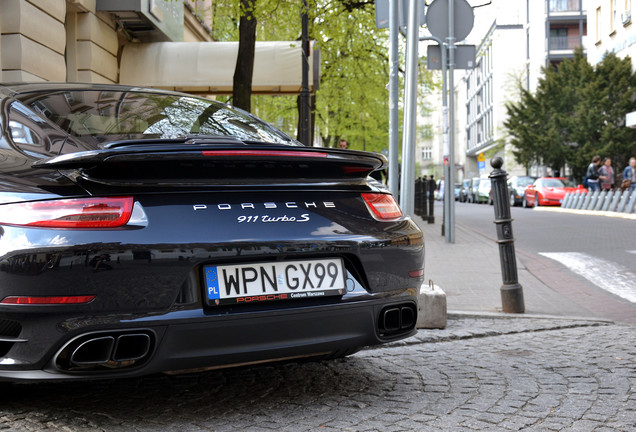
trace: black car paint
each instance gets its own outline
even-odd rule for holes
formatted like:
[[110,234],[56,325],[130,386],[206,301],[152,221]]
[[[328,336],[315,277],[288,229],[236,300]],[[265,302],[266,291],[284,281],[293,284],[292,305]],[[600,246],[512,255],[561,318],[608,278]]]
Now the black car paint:
[[[253,170],[229,179],[200,176],[205,170],[188,170],[200,160],[197,150],[219,144],[195,143],[188,157],[173,158],[185,148],[160,145],[152,149],[112,151],[99,162],[75,166],[59,165],[19,151],[8,141],[6,120],[3,116],[0,169],[0,214],[8,203],[99,195],[132,195],[145,214],[139,221],[117,229],[55,229],[0,225],[0,299],[13,295],[47,296],[95,294],[95,301],[79,305],[0,305],[0,379],[69,379],[139,375],[156,372],[212,367],[314,355],[338,355],[357,348],[407,337],[415,332],[414,326],[390,335],[381,333],[378,322],[381,310],[394,305],[415,304],[422,276],[411,277],[409,272],[423,268],[423,234],[409,218],[381,222],[373,218],[360,196],[361,192],[386,192],[383,188],[361,176],[344,174],[321,180],[317,173],[330,162],[325,160],[314,171],[301,162],[277,165],[295,174],[303,167],[313,174],[301,179],[274,178],[258,158],[237,162],[241,168]],[[341,256],[353,284],[351,291],[341,296],[216,307],[203,302],[202,266],[213,264],[308,259]],[[151,351],[141,364],[129,368],[61,369],[55,357],[66,343],[84,335],[107,332],[145,332],[152,337]],[[148,163],[143,156],[177,166],[169,179],[129,178],[134,169],[124,175],[112,168],[123,162],[107,158],[124,155],[123,164]],[[325,149],[332,163],[356,166],[379,167],[384,163],[376,155]],[[19,323],[19,336],[1,329]],[[239,222],[240,217],[249,217],[251,222]],[[33,92],[41,87],[34,85],[26,88]]]

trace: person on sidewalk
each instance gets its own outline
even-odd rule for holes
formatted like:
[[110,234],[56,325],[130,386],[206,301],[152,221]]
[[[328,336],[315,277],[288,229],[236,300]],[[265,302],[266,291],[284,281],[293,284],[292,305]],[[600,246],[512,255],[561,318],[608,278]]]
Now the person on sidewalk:
[[614,171],[611,165],[611,158],[605,158],[602,165],[599,170],[599,174],[600,184],[601,190],[609,190],[613,187],[615,180],[615,176]]
[[623,172],[623,181],[628,180],[630,181],[629,189],[632,193],[636,188],[636,158],[632,156],[629,160],[629,164]]
[[599,166],[601,163],[601,158],[599,155],[595,155],[592,159],[592,161],[587,169],[586,176],[586,181],[587,185],[586,186],[591,192],[596,191],[600,189],[599,180]]

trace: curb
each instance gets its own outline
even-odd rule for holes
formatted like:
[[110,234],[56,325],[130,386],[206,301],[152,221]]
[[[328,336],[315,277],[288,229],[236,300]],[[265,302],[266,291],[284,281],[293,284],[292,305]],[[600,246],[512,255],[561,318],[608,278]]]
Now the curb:
[[578,321],[589,322],[594,322],[608,324],[615,324],[615,321],[596,317],[592,318],[588,317],[551,315],[543,314],[529,314],[525,313],[519,314],[515,314],[500,312],[489,312],[469,311],[449,310],[447,314],[449,319],[471,318],[476,319],[523,319],[546,320]]
[[532,211],[540,211],[549,212],[564,213],[584,215],[593,216],[601,216],[617,218],[633,220],[636,220],[636,214],[624,213],[605,211],[580,210],[572,209],[566,209],[559,207],[550,208],[550,207],[541,206],[539,207],[534,207]]
[[368,349],[389,348],[397,348],[421,344],[430,344],[492,337],[564,330],[585,327],[597,327],[614,325],[613,321],[598,319],[542,315],[509,314],[492,312],[475,312],[453,311],[448,314],[449,323],[445,329],[422,329],[415,335],[406,339],[368,348]]

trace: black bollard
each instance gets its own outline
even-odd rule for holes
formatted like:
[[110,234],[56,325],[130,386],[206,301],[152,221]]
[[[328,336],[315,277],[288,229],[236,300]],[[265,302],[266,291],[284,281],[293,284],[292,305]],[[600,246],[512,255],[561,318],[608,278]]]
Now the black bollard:
[[507,172],[501,169],[503,162],[503,158],[497,157],[491,160],[491,165],[494,169],[490,175],[494,205],[495,219],[500,256],[503,284],[501,288],[502,307],[503,312],[512,313],[523,313],[525,309],[523,293],[523,288],[518,282],[516,259],[512,226],[512,221],[510,209],[509,194],[507,184]]
[[423,183],[421,178],[417,178],[415,181],[414,204],[414,209],[415,215],[422,217],[426,216],[425,215],[425,209],[423,205],[425,203],[424,190]]
[[434,194],[436,187],[436,181],[432,178],[428,180],[427,185],[428,185],[427,192],[428,207],[427,220],[428,224],[435,224],[434,209]]

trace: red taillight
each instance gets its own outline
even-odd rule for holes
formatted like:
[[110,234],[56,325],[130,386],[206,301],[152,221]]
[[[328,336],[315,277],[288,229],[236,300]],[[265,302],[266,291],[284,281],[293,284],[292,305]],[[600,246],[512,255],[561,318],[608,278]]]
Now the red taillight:
[[212,150],[208,151],[202,151],[203,156],[256,156],[279,157],[302,157],[323,158],[327,157],[327,153],[322,152],[298,151],[272,150]]
[[0,224],[5,224],[36,227],[59,228],[113,228],[125,225],[131,217],[134,201],[132,197],[111,197],[107,198],[90,198],[66,199],[10,204],[0,207],[2,214],[0,218]]
[[380,220],[394,220],[402,217],[402,212],[393,196],[389,194],[367,193],[363,193],[362,197],[375,217]]
[[9,296],[4,298],[0,303],[0,304],[19,305],[53,305],[76,304],[89,303],[97,296],[93,295],[86,295],[84,296]]

